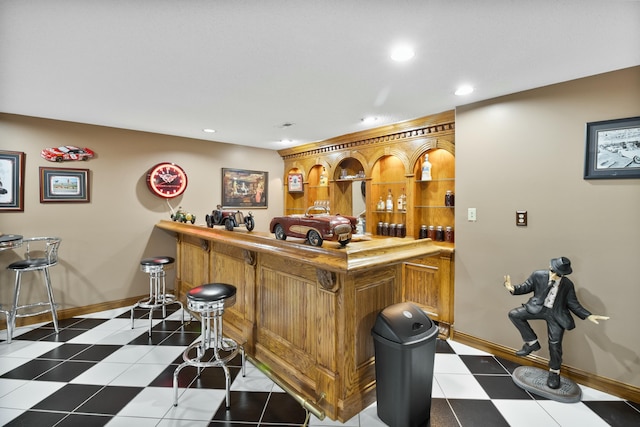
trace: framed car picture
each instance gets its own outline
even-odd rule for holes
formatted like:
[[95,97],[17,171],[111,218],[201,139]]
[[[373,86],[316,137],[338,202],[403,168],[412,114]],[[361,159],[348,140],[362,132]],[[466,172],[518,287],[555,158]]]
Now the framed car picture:
[[239,169],[222,168],[222,208],[267,208],[268,192],[268,172]]
[[629,178],[640,178],[640,117],[635,117],[586,123],[586,145],[584,179],[606,179]]
[[299,193],[304,191],[303,188],[303,177],[301,173],[290,173],[288,176],[288,191],[291,193]]
[[55,168],[40,167],[40,203],[57,202],[90,202],[89,187],[89,169],[77,169]]
[[0,212],[9,212],[13,211],[20,212],[24,211],[24,179],[25,171],[24,167],[25,159],[25,152],[17,152],[0,150]]

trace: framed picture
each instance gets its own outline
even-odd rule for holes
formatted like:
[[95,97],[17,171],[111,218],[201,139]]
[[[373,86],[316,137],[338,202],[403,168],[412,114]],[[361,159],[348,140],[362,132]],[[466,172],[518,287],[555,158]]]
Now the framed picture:
[[55,168],[40,167],[40,203],[57,202],[90,202],[89,191],[89,169],[77,169]]
[[303,192],[303,177],[301,173],[290,173],[288,176],[288,191],[291,193],[296,193]]
[[222,208],[267,208],[268,190],[268,172],[255,171],[239,169],[222,168]]
[[584,179],[640,178],[640,117],[628,118],[586,123],[586,149]]
[[24,211],[24,181],[25,169],[24,165],[25,159],[25,152],[17,152],[0,150],[0,212],[20,211]]

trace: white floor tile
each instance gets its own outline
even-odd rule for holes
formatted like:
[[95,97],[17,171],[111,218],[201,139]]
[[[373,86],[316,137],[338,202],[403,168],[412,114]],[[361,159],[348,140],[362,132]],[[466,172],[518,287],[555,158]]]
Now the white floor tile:
[[117,317],[126,312],[130,312],[130,307],[125,307],[93,313],[78,316],[76,317],[85,318],[109,319]]
[[148,334],[148,330],[139,328],[133,329],[123,329],[115,331],[106,331],[111,332],[96,342],[97,344],[108,345],[125,345],[142,335]]
[[230,390],[235,391],[255,391],[270,392],[274,386],[274,382],[271,380],[257,368],[248,363],[246,366],[246,375],[244,378],[240,372],[230,386]]
[[135,363],[152,350],[152,347],[145,345],[125,345],[125,346],[117,350],[105,358],[102,362],[113,363],[128,363],[132,364]]
[[511,427],[554,427],[560,425],[534,400],[491,400]]
[[460,358],[457,354],[446,354],[436,353],[434,360],[434,373],[466,374],[472,374],[468,368]]
[[7,357],[0,357],[0,375],[10,371],[30,361],[32,359],[27,358]]
[[457,374],[435,373],[434,378],[438,383],[445,397],[451,399],[481,399],[488,400],[489,397],[482,387],[472,375]]
[[148,387],[143,390],[128,404],[117,414],[117,416],[132,417],[155,418],[162,418],[173,406],[173,392],[172,388],[164,387]]
[[124,372],[130,368],[130,364],[100,362],[70,381],[70,383],[83,384],[108,385]]
[[138,427],[152,427],[159,426],[161,421],[159,418],[152,418],[132,417],[116,416],[109,421],[106,425],[108,427],[129,427],[133,426]]
[[377,412],[377,406],[375,403],[370,406],[366,408],[359,414],[360,422],[360,426],[365,427],[363,426],[370,427],[387,427],[387,425],[378,417]]
[[0,397],[7,395],[13,391],[29,382],[28,380],[8,379],[0,379]]
[[310,427],[323,426],[321,427],[329,426],[352,427],[360,427],[359,415],[357,415],[352,418],[344,423],[343,423],[329,419],[328,417],[323,420],[319,420],[318,418],[313,415],[312,414],[308,424]]
[[474,348],[461,343],[456,342],[452,340],[447,340],[449,344],[456,353],[456,354],[463,355],[487,356],[491,356],[491,354],[484,351],[480,350]]
[[605,392],[601,391],[579,384],[582,392],[581,401],[620,401],[625,400],[615,396],[614,396]]
[[91,329],[67,341],[68,343],[75,344],[94,344],[99,342],[108,336],[115,332],[112,330],[101,330]]
[[203,389],[187,389],[179,397],[178,407],[171,406],[169,412],[165,415],[164,419],[191,420],[202,420],[204,421],[211,420],[220,405],[225,399],[226,392],[223,390]]
[[23,409],[27,410],[48,396],[63,387],[66,383],[37,381],[25,381],[24,385],[15,389],[11,392],[5,395],[0,398],[0,407],[6,408]]
[[565,427],[585,426],[592,427],[605,427],[610,426],[603,419],[581,402],[575,403],[563,403],[550,400],[545,401],[537,401],[540,405],[560,426]]
[[[52,342],[44,341],[40,341],[36,342],[29,342],[28,345],[22,345],[20,344],[13,347],[14,351],[7,352],[4,356],[9,357],[26,358],[33,359],[62,345],[63,343]],[[22,343],[19,341],[15,341],[7,345],[11,347],[15,344]]]
[[170,364],[183,353],[187,346],[154,346],[152,350],[139,359],[137,363],[142,364],[150,363],[151,364],[163,364],[167,365]]
[[158,424],[158,427],[205,427],[209,426],[209,422],[206,421],[192,420],[164,419]]
[[0,425],[6,425],[12,420],[16,418],[26,411],[18,409],[16,409],[4,408],[0,408]]
[[167,368],[167,364],[135,364],[129,366],[123,373],[111,381],[110,385],[119,386],[128,386],[145,387],[149,385],[163,370]]

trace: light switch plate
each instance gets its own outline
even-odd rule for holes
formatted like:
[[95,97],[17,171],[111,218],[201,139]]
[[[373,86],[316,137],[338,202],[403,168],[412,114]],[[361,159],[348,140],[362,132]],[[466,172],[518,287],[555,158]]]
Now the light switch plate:
[[477,213],[476,208],[468,208],[468,221],[476,221],[477,219]]

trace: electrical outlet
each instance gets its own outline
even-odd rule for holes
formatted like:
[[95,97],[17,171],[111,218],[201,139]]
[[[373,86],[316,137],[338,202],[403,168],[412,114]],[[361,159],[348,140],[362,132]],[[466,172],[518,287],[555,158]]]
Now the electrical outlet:
[[468,221],[476,221],[477,219],[477,215],[476,208],[468,208]]
[[519,226],[527,226],[528,222],[528,218],[527,211],[516,211],[516,225]]

